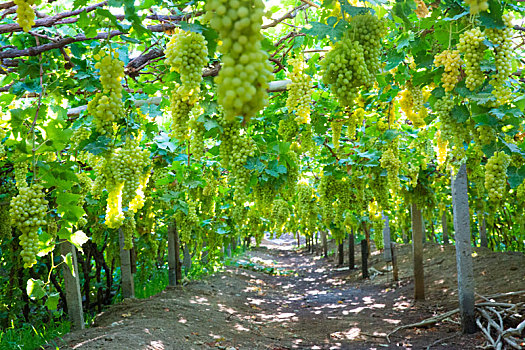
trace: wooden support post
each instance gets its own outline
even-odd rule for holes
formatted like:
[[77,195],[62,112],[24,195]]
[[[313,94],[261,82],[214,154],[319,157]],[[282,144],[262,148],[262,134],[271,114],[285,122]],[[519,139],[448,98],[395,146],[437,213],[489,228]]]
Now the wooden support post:
[[323,250],[323,254],[324,258],[327,258],[328,256],[327,237],[327,232],[326,230],[322,230],[321,233],[322,246]]
[[176,226],[175,221],[169,224],[167,233],[168,235],[168,270],[169,286],[176,286],[177,282],[176,269],[177,269],[176,256],[175,244]]
[[412,224],[412,236],[413,252],[414,282],[415,286],[414,293],[414,297],[416,301],[425,300],[424,276],[423,259],[423,241],[422,236],[424,235],[423,230],[422,215],[420,210],[415,203],[413,203],[411,212]]
[[441,220],[442,226],[443,240],[443,244],[445,245],[449,244],[448,228],[448,224],[446,210],[445,210],[442,215]]
[[355,241],[354,232],[352,228],[351,231],[349,235],[349,247],[348,251],[349,259],[349,269],[351,270],[355,268],[355,247],[354,242]]
[[300,234],[298,230],[297,232],[297,247],[301,246],[300,245]]
[[309,253],[310,250],[310,246],[309,248],[310,242],[308,235],[305,236],[305,241],[306,249]]
[[391,244],[391,235],[389,223],[389,217],[382,212],[382,218],[384,221],[383,234],[384,254],[383,252],[384,260],[389,263],[392,259],[390,246]]
[[393,271],[393,279],[394,281],[398,281],[399,280],[399,276],[396,252],[395,247],[396,246],[395,243],[391,243],[390,247],[391,253],[391,259]]
[[73,271],[72,272],[67,264],[62,264],[62,269],[64,280],[64,285],[68,312],[68,316],[71,322],[71,330],[77,330],[84,329],[84,321],[82,299],[80,288],[76,250],[75,246],[68,241],[63,240],[60,244],[60,252],[63,257],[67,256],[67,254],[71,254]]
[[471,334],[477,332],[477,327],[475,319],[475,306],[474,293],[475,285],[473,269],[472,252],[471,243],[470,216],[468,198],[468,182],[467,178],[466,163],[461,165],[456,177],[452,176],[452,191],[456,253],[459,303],[460,313],[461,318],[462,332],[466,334]]
[[189,246],[187,243],[183,245],[183,260],[182,265],[184,268],[184,275],[187,275],[189,272],[191,268],[192,263],[191,258],[191,254],[189,250]]
[[338,245],[338,266],[343,266],[344,262],[344,247],[343,242],[345,241],[341,241]]
[[119,246],[120,250],[121,270],[121,280],[122,298],[135,298],[134,289],[134,280],[132,271],[131,260],[131,251],[125,248],[125,242],[124,233],[121,227],[119,230]]
[[368,243],[365,239],[361,241],[361,248],[362,268],[362,278],[364,279],[369,278],[368,267]]

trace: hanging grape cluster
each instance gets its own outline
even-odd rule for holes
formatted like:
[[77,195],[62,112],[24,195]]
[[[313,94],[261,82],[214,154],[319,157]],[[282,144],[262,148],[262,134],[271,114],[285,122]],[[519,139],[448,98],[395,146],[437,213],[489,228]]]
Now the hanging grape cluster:
[[441,134],[441,130],[438,130],[436,134],[437,158],[438,165],[442,166],[446,161],[447,157],[448,145],[448,141],[443,138]]
[[289,64],[293,67],[292,71],[288,73],[288,78],[292,81],[287,85],[288,95],[286,105],[289,112],[296,111],[296,121],[300,124],[305,124],[310,122],[310,104],[312,92],[311,88],[312,86],[312,78],[304,72],[304,61],[299,58],[294,59],[290,59]]
[[336,120],[331,121],[332,135],[332,142],[334,150],[338,150],[340,142],[341,133],[344,120],[340,119],[336,119]]
[[140,139],[137,137],[133,139],[128,138],[123,147],[115,149],[108,157],[106,166],[103,170],[105,171],[106,187],[108,194],[106,214],[106,225],[111,228],[117,228],[121,226],[125,218],[121,208],[130,206],[128,211],[134,212],[142,207],[144,202],[143,191],[149,178],[149,171],[144,171],[150,164],[149,151],[140,147]]
[[369,86],[371,82],[371,76],[366,66],[363,49],[358,42],[352,40],[346,37],[335,45],[335,47],[329,52],[321,63],[323,68],[323,83],[331,86],[332,91],[343,106],[351,106],[357,95],[358,88],[364,85]]
[[298,178],[300,174],[299,163],[299,158],[295,152],[290,149],[286,154],[290,162],[291,163],[287,163],[286,191],[283,193],[286,198],[291,198],[295,195]]
[[428,112],[424,104],[424,96],[422,91],[420,88],[416,87],[409,81],[406,86],[405,90],[401,93],[400,106],[402,110],[415,127],[418,128],[426,125],[424,118],[427,116]]
[[267,98],[268,83],[272,78],[272,69],[268,59],[268,54],[260,48],[263,37],[261,33],[262,19],[264,12],[264,4],[262,0],[212,0],[207,2],[206,7],[207,15],[210,20],[211,27],[216,30],[222,43],[218,49],[222,54],[222,67],[219,74],[215,80],[218,86],[218,102],[223,107],[226,119],[231,121],[240,116],[247,120],[254,116],[268,103]]
[[495,141],[497,136],[496,132],[491,126],[487,125],[481,125],[476,128],[477,134],[477,138],[480,144],[483,145],[488,145]]
[[488,1],[486,0],[465,0],[465,1],[470,7],[470,13],[474,15],[479,13],[480,12],[487,11],[489,7]]
[[268,214],[277,193],[277,189],[272,182],[267,181],[265,182],[259,181],[254,189],[254,194],[257,210],[265,214]]
[[113,124],[117,122],[124,114],[122,98],[122,89],[121,81],[124,76],[124,63],[118,59],[118,53],[113,53],[114,57],[103,52],[94,56],[97,61],[95,68],[100,70],[100,81],[103,87],[102,92],[97,93],[88,104],[88,113],[92,115],[96,131],[102,134],[113,134]]
[[464,56],[466,77],[465,81],[466,87],[472,91],[483,84],[484,76],[480,66],[486,47],[483,43],[485,37],[478,26],[461,34],[458,46],[459,51],[462,52]]
[[299,130],[299,126],[298,123],[295,118],[288,116],[288,118],[286,119],[281,119],[279,122],[278,130],[278,134],[281,136],[284,141],[289,142],[296,138],[297,135]]
[[208,57],[207,42],[202,34],[194,32],[181,30],[177,28],[167,45],[166,50],[166,58],[165,62],[171,67],[171,70],[180,73],[181,87],[189,96],[192,90],[198,90],[202,77],[202,70],[208,61]]
[[353,40],[357,41],[363,49],[364,59],[368,70],[373,77],[381,68],[381,50],[383,37],[386,33],[386,28],[385,23],[375,16],[369,13],[354,16],[350,22],[351,28],[349,33]]
[[46,224],[47,201],[44,197],[43,186],[39,184],[33,184],[29,186],[19,187],[19,194],[11,199],[11,207],[10,214],[12,225],[19,229],[21,233],[20,242],[22,249],[21,255],[24,263],[24,267],[28,268],[36,263],[36,255],[38,251],[38,235],[40,228]]
[[346,135],[350,140],[354,139],[356,134],[357,128],[359,128],[363,123],[365,115],[365,113],[364,109],[360,107],[360,108],[356,109],[354,112],[350,113],[349,118],[346,119],[347,130],[347,134]]
[[330,225],[334,218],[334,209],[333,205],[337,198],[338,188],[337,179],[333,176],[324,175],[321,178],[318,189],[319,194],[320,198],[320,204],[321,214],[326,225]]
[[81,143],[89,138],[91,134],[91,130],[85,127],[80,127],[74,131],[71,137],[71,148],[75,150],[78,148]]
[[485,187],[488,193],[489,200],[494,203],[498,203],[504,198],[507,179],[507,175],[506,174],[507,168],[510,163],[510,156],[503,152],[495,152],[493,156],[489,159],[485,167]]
[[14,0],[14,2],[17,7],[16,11],[17,13],[17,22],[23,30],[24,32],[28,32],[35,23],[35,12],[31,6],[41,2],[40,1],[32,0]]
[[189,125],[191,131],[190,152],[192,156],[196,159],[200,159],[204,156],[205,152],[205,135],[206,129],[203,123],[194,118],[190,120]]
[[382,38],[386,30],[384,23],[376,17],[370,14],[364,14],[353,17],[350,23],[351,27],[342,40],[338,42],[321,63],[323,71],[323,83],[331,85],[332,90],[341,105],[346,106],[352,105],[357,97],[357,92],[360,87],[371,87],[375,81],[374,76],[380,69],[380,54]]
[[208,60],[208,56],[207,43],[202,34],[183,30],[177,29],[167,45],[165,63],[170,66],[171,70],[180,73],[181,84],[176,83],[171,90],[170,99],[171,124],[172,136],[181,141],[189,139],[189,127],[190,115],[199,99],[200,88],[200,84],[202,80],[202,71]]
[[271,219],[275,228],[275,230],[279,236],[283,233],[283,229],[285,225],[288,221],[290,217],[290,212],[288,203],[282,199],[276,199],[273,203],[271,215]]
[[400,186],[400,180],[398,175],[401,164],[397,148],[397,142],[394,147],[390,147],[384,151],[382,156],[380,160],[382,168],[387,170],[387,178],[389,186],[392,190],[397,190]]
[[512,22],[513,18],[512,14],[509,13],[502,16],[506,27],[503,29],[487,28],[486,33],[488,38],[494,46],[493,48],[495,56],[495,60],[496,72],[494,73],[490,82],[493,87],[492,93],[496,99],[496,105],[503,105],[511,98],[511,90],[507,83],[508,78],[512,72],[512,59],[513,55],[512,44],[512,31],[513,26]]
[[232,178],[235,180],[234,197],[235,202],[242,205],[247,201],[246,187],[250,178],[250,172],[245,166],[249,157],[255,156],[255,142],[246,134],[241,135],[241,131],[238,123],[234,122],[226,121],[225,118],[221,118],[220,123],[223,128],[223,132],[221,136],[220,154],[222,167],[230,169]]
[[445,50],[434,57],[434,65],[439,66],[444,65],[444,73],[441,78],[444,88],[446,92],[452,91],[459,80],[460,76],[460,68],[462,63],[459,50]]

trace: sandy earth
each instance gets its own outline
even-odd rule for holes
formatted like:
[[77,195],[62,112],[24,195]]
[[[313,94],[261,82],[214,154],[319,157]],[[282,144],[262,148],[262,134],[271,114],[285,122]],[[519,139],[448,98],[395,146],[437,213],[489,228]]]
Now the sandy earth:
[[[236,266],[230,266],[222,272],[191,283],[183,287],[170,288],[147,300],[126,300],[98,315],[94,326],[85,330],[71,333],[56,342],[60,349],[126,349],[167,349],[270,349],[274,350],[293,349],[426,349],[430,344],[432,349],[474,349],[484,343],[481,334],[466,336],[460,335],[457,316],[426,329],[413,328],[391,335],[389,344],[384,336],[399,325],[413,323],[457,307],[454,247],[441,247],[427,242],[425,249],[425,270],[427,301],[414,304],[412,300],[411,265],[410,246],[401,246],[398,250],[401,282],[393,282],[391,274],[378,253],[372,256],[372,279],[362,281],[359,271],[336,267],[332,257],[327,259],[302,251],[293,250],[292,238],[264,242],[263,247],[245,253]],[[485,295],[525,289],[525,256],[520,253],[494,253],[487,250],[478,250],[475,260],[478,293]],[[274,269],[274,274],[259,272],[265,267]]]

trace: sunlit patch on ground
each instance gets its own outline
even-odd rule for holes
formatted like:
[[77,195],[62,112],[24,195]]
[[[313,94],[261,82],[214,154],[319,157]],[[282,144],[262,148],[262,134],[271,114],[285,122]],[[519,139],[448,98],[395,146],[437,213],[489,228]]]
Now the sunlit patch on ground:
[[165,350],[166,348],[163,343],[162,341],[152,341],[143,349],[148,350]]

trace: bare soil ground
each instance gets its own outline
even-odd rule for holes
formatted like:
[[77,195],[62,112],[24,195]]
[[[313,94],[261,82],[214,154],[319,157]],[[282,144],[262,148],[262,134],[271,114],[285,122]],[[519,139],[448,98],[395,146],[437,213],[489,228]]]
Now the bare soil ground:
[[[194,281],[183,287],[169,288],[157,295],[145,300],[127,300],[98,315],[93,328],[71,333],[57,342],[61,349],[111,349],[120,350],[143,349],[157,350],[180,349],[274,349],[474,349],[485,342],[480,333],[467,336],[461,335],[457,315],[429,328],[411,328],[392,335],[389,342],[383,337],[399,325],[413,323],[457,307],[455,252],[453,245],[444,247],[430,243],[425,244],[425,270],[427,301],[416,303],[412,301],[413,285],[411,281],[411,246],[398,246],[400,282],[393,282],[391,273],[379,253],[373,253],[371,262],[373,278],[366,280],[361,279],[360,271],[335,266],[333,256],[327,259],[302,251],[292,250],[291,240],[265,241],[263,247],[244,253],[237,265],[199,281]],[[474,257],[477,293],[484,295],[525,289],[525,256],[521,253],[495,253],[485,249],[477,249]],[[271,268],[280,275],[255,271],[254,267]]]

